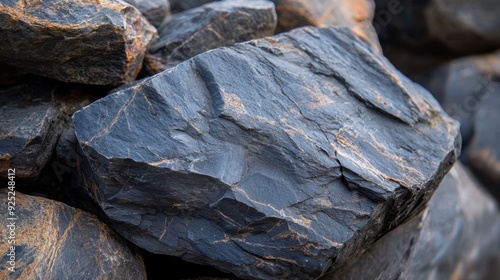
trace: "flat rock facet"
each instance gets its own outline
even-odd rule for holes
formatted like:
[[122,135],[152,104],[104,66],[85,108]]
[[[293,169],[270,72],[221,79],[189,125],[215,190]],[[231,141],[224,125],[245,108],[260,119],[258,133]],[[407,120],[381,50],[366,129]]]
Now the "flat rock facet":
[[458,164],[444,178],[441,184],[424,210],[383,237],[358,257],[333,273],[326,276],[322,280],[335,279],[430,279],[500,279],[500,212],[494,200],[484,192],[478,184],[462,165]]
[[[142,258],[135,250],[131,250],[124,239],[119,236],[106,225],[98,220],[95,216],[61,203],[43,198],[29,196],[16,192],[15,197],[16,205],[14,227],[0,226],[0,252],[3,256],[0,265],[0,279],[7,279],[146,279],[146,272]],[[11,236],[11,231],[15,233],[15,272],[8,271],[10,247],[14,244],[9,244],[7,236]],[[3,188],[0,192],[1,201],[7,205],[8,195],[8,190]],[[1,211],[0,216],[7,223],[7,218],[12,218],[7,211]]]
[[113,227],[128,239],[151,252],[179,256],[188,261],[211,265],[245,278],[313,279],[319,277],[332,267],[340,265],[387,230],[400,223],[422,202],[428,199],[458,155],[460,147],[459,125],[446,115],[429,93],[400,74],[373,48],[346,29],[302,28],[286,33],[204,53],[135,85],[94,102],[74,115],[76,134],[84,156],[82,173],[89,192],[113,222]]
[[1,0],[0,5],[0,31],[0,62],[13,65],[25,71],[39,75],[67,82],[101,85],[115,85],[133,81],[141,69],[142,62],[148,46],[156,32],[155,28],[147,22],[135,8],[119,0],[101,0],[97,1],[83,0],[74,1],[58,0],[36,1],[13,1]]
[[261,0],[250,1],[229,0],[211,3],[174,15],[161,24],[158,31],[160,38],[150,49],[146,59],[146,65],[149,72],[154,73],[162,71],[205,51],[221,47],[233,45],[234,43],[268,36],[273,34],[276,27],[277,20],[273,2]]

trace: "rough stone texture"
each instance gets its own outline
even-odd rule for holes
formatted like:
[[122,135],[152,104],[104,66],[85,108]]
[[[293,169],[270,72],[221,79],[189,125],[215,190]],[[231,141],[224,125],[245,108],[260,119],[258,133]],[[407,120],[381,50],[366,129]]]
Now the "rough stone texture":
[[85,0],[72,1],[60,0],[34,1],[13,1],[1,0],[0,5],[0,50],[0,62],[13,65],[28,72],[68,82],[101,85],[112,85],[130,82],[134,80],[141,68],[142,62],[148,46],[156,32],[155,28],[149,24],[135,8],[117,0],[101,0],[97,1]]
[[138,9],[150,23],[157,27],[159,27],[162,22],[166,17],[170,15],[170,4],[168,0],[123,0],[132,5]]
[[171,8],[172,13],[177,13],[190,9],[215,1],[216,0],[170,0]]
[[71,117],[74,112],[94,100],[91,96],[78,89],[71,88],[61,84],[50,81],[38,79],[34,79],[27,81],[22,81],[18,84],[0,89],[0,177],[6,177],[8,168],[15,168],[18,178],[24,178],[35,179],[48,162],[53,152],[58,138],[68,125]]
[[322,280],[337,279],[351,279],[355,280],[372,279],[500,279],[500,212],[494,200],[482,190],[477,183],[461,165],[457,164],[445,178],[431,199],[427,207],[419,214],[384,236],[357,258],[330,275],[325,276]]
[[326,27],[331,26],[348,27],[356,34],[371,43],[377,50],[381,50],[380,44],[372,24],[375,7],[373,0],[352,0],[350,1],[340,0],[273,0],[276,6],[276,10],[278,14],[278,23],[277,32],[281,32],[288,31],[295,28],[309,25],[313,26]]
[[174,15],[164,22],[159,29],[160,38],[150,49],[146,59],[146,65],[149,73],[157,73],[210,49],[233,45],[234,43],[268,36],[273,34],[277,21],[273,3],[268,1],[233,1],[229,0],[211,3]]
[[430,70],[418,76],[413,79],[428,89],[438,100],[448,114],[461,123],[461,132],[463,140],[463,155],[462,160],[471,167],[487,188],[500,200],[500,143],[497,138],[500,133],[500,93],[500,51],[492,54],[462,58],[451,62],[435,69]]
[[[0,227],[0,252],[2,257],[0,261],[0,279],[147,279],[144,264],[140,255],[129,247],[123,239],[92,215],[58,202],[38,197],[29,196],[16,192],[15,197],[16,206],[15,215],[15,240],[16,268],[13,274],[8,269],[8,253],[11,245],[7,242],[9,234],[7,226],[8,211],[1,211],[0,216],[6,225]],[[0,193],[1,200],[7,205],[7,189],[2,189]]]
[[115,93],[93,103],[74,114],[76,134],[84,155],[82,171],[89,192],[114,223],[114,228],[131,241],[150,252],[179,256],[188,261],[211,265],[245,278],[311,279],[319,277],[331,267],[340,265],[382,233],[401,222],[423,201],[427,200],[458,155],[460,147],[459,125],[446,115],[429,93],[400,74],[372,47],[346,29],[302,28],[290,32],[204,53],[129,88]]

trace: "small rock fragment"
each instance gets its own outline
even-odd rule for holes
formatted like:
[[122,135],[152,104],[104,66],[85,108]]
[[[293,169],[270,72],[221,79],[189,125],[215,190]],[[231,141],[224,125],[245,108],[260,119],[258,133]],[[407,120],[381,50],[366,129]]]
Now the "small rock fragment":
[[237,42],[273,35],[277,20],[273,3],[268,1],[258,0],[253,1],[229,0],[211,3],[175,15],[166,20],[158,30],[160,38],[150,49],[146,59],[146,66],[149,72],[153,74],[164,70],[203,52],[220,47],[232,45]]

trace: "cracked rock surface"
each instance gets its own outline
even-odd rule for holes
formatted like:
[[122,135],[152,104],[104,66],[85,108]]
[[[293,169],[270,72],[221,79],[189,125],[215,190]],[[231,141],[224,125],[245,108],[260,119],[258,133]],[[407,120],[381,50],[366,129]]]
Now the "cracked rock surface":
[[73,1],[61,0],[31,1],[14,1],[0,0],[0,9],[0,62],[15,66],[24,71],[66,82],[70,82],[99,85],[117,85],[133,81],[141,69],[143,59],[150,42],[156,34],[156,29],[133,7],[121,1],[115,0],[100,0],[96,1],[84,0]]
[[286,33],[204,53],[135,85],[105,97],[77,112],[73,117],[77,138],[83,154],[81,170],[89,193],[113,222],[114,229],[139,246],[152,252],[177,256],[192,262],[211,265],[244,278],[314,279],[343,263],[386,231],[402,222],[421,203],[427,201],[459,154],[460,142],[458,123],[448,117],[429,93],[400,74],[372,47],[346,29],[305,27]]
[[251,1],[229,0],[211,3],[174,15],[161,24],[158,30],[160,38],[150,48],[145,62],[148,72],[153,73],[160,72],[205,51],[221,47],[233,45],[234,43],[273,35],[277,23],[277,19],[273,3],[269,1],[257,0]]
[[424,210],[379,240],[356,259],[350,262],[343,268],[323,278],[323,280],[336,279],[427,279],[431,278],[436,279],[500,279],[500,212],[494,200],[484,192],[478,184],[461,164],[457,164],[444,178],[441,184]]
[[[15,249],[16,259],[15,272],[11,273],[7,268],[9,267],[7,255],[12,244],[8,243],[11,228],[4,226],[0,227],[0,251],[3,257],[0,266],[0,279],[139,279],[146,279],[146,273],[142,257],[134,250],[130,249],[125,240],[118,235],[94,216],[83,211],[52,200],[26,195],[16,192],[15,197],[16,206],[15,215]],[[1,189],[0,198],[7,206],[8,193],[8,189]],[[11,221],[6,220],[11,217],[7,211],[1,211],[0,216],[7,226]]]

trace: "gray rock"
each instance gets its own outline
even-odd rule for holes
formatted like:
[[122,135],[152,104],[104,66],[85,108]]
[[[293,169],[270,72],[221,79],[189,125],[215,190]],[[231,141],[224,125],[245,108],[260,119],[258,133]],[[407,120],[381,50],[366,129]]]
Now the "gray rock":
[[386,235],[355,259],[334,273],[326,276],[322,280],[335,279],[353,279],[357,280],[370,279],[500,279],[500,212],[494,200],[484,192],[474,179],[461,165],[457,164],[445,178],[423,211]]
[[110,95],[80,110],[73,117],[77,137],[84,156],[82,172],[88,191],[112,221],[115,229],[132,242],[152,252],[177,256],[192,262],[211,265],[245,278],[314,279],[343,263],[386,231],[404,221],[420,203],[426,202],[458,155],[460,147],[459,125],[446,115],[429,93],[400,74],[373,48],[346,29],[303,28],[286,33],[204,53],[129,88]]
[[220,47],[233,45],[234,43],[272,35],[276,26],[277,20],[273,2],[260,0],[250,1],[235,0],[235,1],[228,0],[207,4],[175,15],[166,20],[159,29],[160,38],[150,49],[146,59],[147,70],[151,73],[157,73],[188,59],[203,52]]
[[[6,211],[1,211],[0,216],[5,223],[0,229],[0,252],[3,257],[0,266],[0,279],[77,279],[81,280],[90,279],[146,279],[145,267],[141,256],[127,244],[125,240],[118,235],[94,216],[56,201],[26,195],[16,192],[14,201],[16,206],[13,217]],[[7,205],[8,197],[14,197],[3,188],[0,192],[0,199]],[[8,270],[11,266],[10,257],[11,252],[15,254],[14,271]],[[16,237],[9,240],[8,236]],[[8,240],[16,241],[9,244]],[[9,221],[8,218],[17,218]],[[15,249],[11,250],[12,245]]]
[[165,18],[170,15],[170,4],[168,0],[123,0],[132,5],[138,9],[144,16],[148,21],[156,27],[159,27]]
[[91,99],[80,90],[68,90],[61,84],[50,81],[34,80],[23,82],[0,89],[0,177],[6,177],[8,169],[15,168],[19,178],[36,179],[49,161],[53,153],[58,138],[67,126],[72,115],[75,111],[90,103]]
[[156,33],[155,28],[149,24],[135,8],[118,0],[101,0],[97,2],[79,0],[75,1],[61,0],[31,1],[16,1],[0,0],[0,15],[0,62],[15,66],[22,70],[42,76],[57,79],[62,81],[98,85],[116,85],[133,81],[141,69],[143,59],[149,45]]

